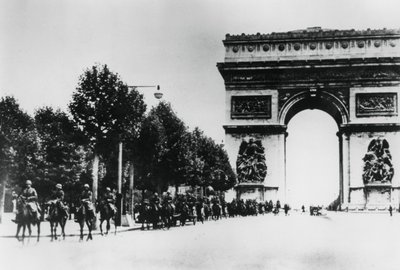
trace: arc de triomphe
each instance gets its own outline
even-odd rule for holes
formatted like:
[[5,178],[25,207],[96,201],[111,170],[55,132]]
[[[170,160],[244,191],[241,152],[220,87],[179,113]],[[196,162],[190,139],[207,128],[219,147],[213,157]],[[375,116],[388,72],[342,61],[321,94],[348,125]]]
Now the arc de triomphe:
[[400,30],[326,30],[318,27],[302,30],[278,33],[247,35],[227,35],[223,42],[226,51],[224,61],[216,64],[225,82],[226,98],[226,123],[224,127],[226,135],[225,143],[232,165],[237,171],[239,182],[236,188],[239,199],[251,198],[259,200],[286,200],[286,134],[287,125],[291,118],[299,112],[306,109],[318,109],[326,112],[334,118],[338,126],[338,139],[340,178],[340,202],[342,209],[357,210],[384,210],[391,204],[394,208],[399,208],[400,188],[400,118],[398,112],[398,98],[400,90]]

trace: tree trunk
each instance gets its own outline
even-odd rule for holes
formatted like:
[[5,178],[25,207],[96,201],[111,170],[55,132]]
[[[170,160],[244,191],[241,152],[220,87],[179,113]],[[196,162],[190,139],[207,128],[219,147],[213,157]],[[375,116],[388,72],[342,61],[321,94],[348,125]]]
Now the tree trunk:
[[4,207],[5,198],[6,184],[8,181],[8,175],[6,172],[4,175],[0,176],[2,178],[0,184],[0,224],[2,224],[3,223]]
[[134,170],[133,161],[130,165],[129,170],[129,180],[130,178],[129,185],[130,203],[130,208],[129,206],[130,211],[130,215],[131,214],[133,218],[134,216]]
[[96,152],[94,155],[93,161],[92,174],[92,198],[93,202],[96,202],[98,197],[98,179],[99,161],[99,156]]
[[[92,199],[93,203],[96,203],[98,196],[98,177],[99,161],[99,157],[98,153],[95,152],[93,160],[92,175]],[[92,227],[93,231],[97,229],[97,219],[96,214],[94,220]]]

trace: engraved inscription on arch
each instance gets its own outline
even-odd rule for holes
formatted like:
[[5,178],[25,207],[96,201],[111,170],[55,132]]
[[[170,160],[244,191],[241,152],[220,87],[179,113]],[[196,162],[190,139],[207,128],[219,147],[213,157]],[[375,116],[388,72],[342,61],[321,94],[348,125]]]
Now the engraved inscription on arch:
[[266,119],[271,118],[271,95],[261,95],[259,96],[232,96],[231,111],[231,119],[256,118],[262,118]]
[[375,116],[394,116],[398,114],[398,102],[397,93],[361,93],[356,95],[356,117]]

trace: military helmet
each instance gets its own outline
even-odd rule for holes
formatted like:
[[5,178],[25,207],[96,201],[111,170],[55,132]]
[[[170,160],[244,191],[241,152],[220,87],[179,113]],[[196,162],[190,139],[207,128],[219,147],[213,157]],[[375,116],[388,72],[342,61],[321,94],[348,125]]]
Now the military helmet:
[[62,185],[58,183],[57,185],[56,183],[56,188],[61,189],[62,189]]
[[110,191],[112,190],[108,187],[106,187],[106,191]]
[[32,185],[32,182],[29,180],[28,180],[24,183],[27,185]]
[[84,184],[84,188],[89,188],[89,185],[88,184]]

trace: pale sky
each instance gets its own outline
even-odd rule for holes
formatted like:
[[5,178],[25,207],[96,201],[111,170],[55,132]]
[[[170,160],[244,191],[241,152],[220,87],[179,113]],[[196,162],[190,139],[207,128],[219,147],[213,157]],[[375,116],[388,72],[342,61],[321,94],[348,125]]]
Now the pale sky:
[[[165,95],[165,100],[171,102],[174,109],[190,128],[198,126],[218,142],[225,138],[222,127],[224,123],[225,97],[224,82],[215,65],[224,59],[224,48],[222,42],[226,34],[248,34],[287,31],[316,26],[334,29],[400,28],[400,0],[371,0],[245,0],[81,0],[77,1],[69,0],[0,0],[0,96],[14,95],[25,110],[32,114],[37,107],[49,105],[65,109],[77,84],[79,75],[96,63],[107,64],[112,71],[119,73],[123,81],[131,85],[160,85]],[[151,89],[142,89],[149,107],[156,103]],[[313,121],[313,116],[307,116],[302,122]],[[337,152],[337,145],[324,144]]]

